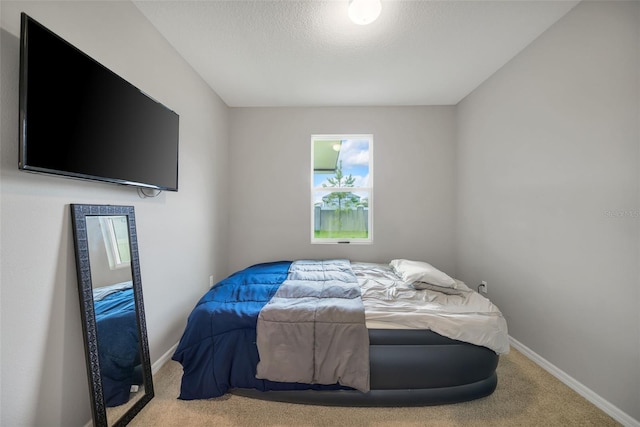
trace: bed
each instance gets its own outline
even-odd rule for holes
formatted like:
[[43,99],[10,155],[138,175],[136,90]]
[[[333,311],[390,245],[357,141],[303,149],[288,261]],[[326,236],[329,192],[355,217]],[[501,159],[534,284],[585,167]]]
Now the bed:
[[[461,282],[450,278],[426,263],[417,263],[431,268],[427,282],[412,267],[405,271],[392,264],[361,263],[344,260],[299,260],[258,264],[237,272],[217,284],[201,298],[189,317],[185,331],[173,356],[184,367],[179,399],[208,399],[230,393],[263,399],[312,404],[354,406],[413,406],[461,402],[487,396],[495,390],[497,383],[496,369],[500,355],[509,351],[506,323],[497,307]],[[321,331],[327,321],[320,316],[324,312],[335,315],[335,305],[346,307],[322,344]],[[305,316],[312,316],[315,322],[311,333],[303,327]],[[331,290],[329,299],[318,298],[317,289]],[[270,322],[278,323],[285,329],[265,332]],[[321,302],[310,311],[299,311],[312,300]],[[272,310],[284,303],[287,318],[279,319],[283,312]],[[323,375],[322,369],[327,362],[334,377]],[[367,369],[351,378],[352,371],[366,364]],[[299,361],[304,366],[292,377],[289,371],[296,371]],[[343,342],[358,342],[353,349]],[[302,289],[312,293],[299,295]]]
[[131,386],[142,384],[142,377],[137,324],[132,282],[128,281],[95,289],[93,293],[96,321],[98,353],[105,403],[106,407],[114,407],[129,402]]

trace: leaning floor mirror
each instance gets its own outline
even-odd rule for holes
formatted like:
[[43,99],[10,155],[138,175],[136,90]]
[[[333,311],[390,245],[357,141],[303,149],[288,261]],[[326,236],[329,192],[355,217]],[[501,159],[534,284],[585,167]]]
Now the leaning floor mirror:
[[125,426],[152,399],[154,395],[142,292],[134,207],[126,206],[72,204],[71,209],[80,302],[93,420],[96,427]]

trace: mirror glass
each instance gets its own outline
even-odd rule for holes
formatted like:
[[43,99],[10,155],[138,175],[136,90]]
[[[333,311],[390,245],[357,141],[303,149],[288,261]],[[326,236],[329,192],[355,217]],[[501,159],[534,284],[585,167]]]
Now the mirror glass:
[[153,396],[153,388],[150,367],[140,279],[134,213],[132,206],[72,205],[82,313],[83,315],[90,388],[92,392],[94,423],[99,426],[109,426],[126,425]]

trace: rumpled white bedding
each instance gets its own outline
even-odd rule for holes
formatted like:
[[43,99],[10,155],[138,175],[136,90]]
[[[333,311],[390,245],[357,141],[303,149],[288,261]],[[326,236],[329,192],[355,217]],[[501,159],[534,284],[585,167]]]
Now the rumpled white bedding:
[[501,312],[491,301],[470,289],[463,282],[457,281],[456,290],[443,289],[444,292],[428,290],[415,290],[411,284],[403,282],[387,264],[352,262],[351,265],[361,287],[362,299],[365,309],[366,326],[370,329],[428,329],[446,337],[490,348],[498,354],[508,353],[509,349],[508,334],[506,322]]

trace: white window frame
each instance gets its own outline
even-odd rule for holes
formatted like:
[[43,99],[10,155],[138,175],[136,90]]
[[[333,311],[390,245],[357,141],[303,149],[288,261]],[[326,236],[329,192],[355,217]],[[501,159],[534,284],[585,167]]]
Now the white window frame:
[[[310,155],[311,159],[310,169],[311,176],[310,207],[310,235],[312,244],[373,244],[373,206],[374,202],[373,187],[374,164],[373,159],[373,143],[374,139],[373,134],[313,134],[311,137],[311,151]],[[355,190],[368,192],[368,221],[367,238],[315,238],[315,211],[314,194],[318,189],[314,187],[314,144],[316,140],[335,140],[363,139],[367,139],[369,143],[369,178],[367,187],[328,187],[325,189],[328,193],[335,192],[353,192]]]
[[114,270],[124,268],[130,268],[130,261],[123,261],[120,252],[115,231],[114,218],[120,218],[116,216],[101,216],[99,219],[100,226],[102,231],[105,247],[111,270]]

